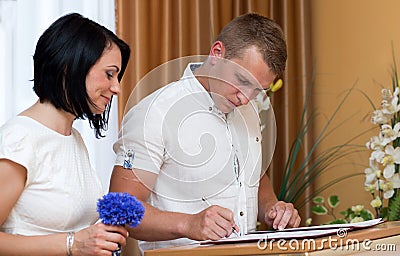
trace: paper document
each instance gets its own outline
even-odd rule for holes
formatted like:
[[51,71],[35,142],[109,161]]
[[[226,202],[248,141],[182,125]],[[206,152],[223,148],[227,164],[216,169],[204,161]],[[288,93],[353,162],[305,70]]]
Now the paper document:
[[297,239],[316,237],[341,234],[345,233],[353,229],[365,228],[373,226],[383,222],[381,218],[367,221],[355,223],[341,224],[335,224],[316,226],[303,227],[272,231],[260,231],[252,232],[248,234],[238,237],[232,236],[228,238],[224,238],[216,241],[203,241],[199,244],[215,244],[228,243],[247,242],[251,242],[258,241],[262,239],[270,240],[275,239],[275,240],[284,239],[292,239],[299,238]]
[[314,230],[328,229],[337,228],[349,228],[354,229],[361,228],[365,228],[373,226],[383,222],[381,217],[377,219],[374,219],[366,221],[354,223],[338,224],[333,224],[314,226],[302,227],[294,228],[290,228],[282,230],[264,231],[259,231],[249,232],[249,234],[272,233],[279,232],[287,232],[298,231],[303,230],[301,231]]
[[254,234],[247,234],[239,237],[235,237],[225,238],[215,241],[204,241],[199,244],[216,244],[227,243],[248,242],[252,242],[262,240],[267,240],[271,241],[272,239],[276,240],[283,239],[293,239],[297,238],[299,239],[306,238],[323,236],[332,235],[336,235],[338,231],[345,232],[351,228],[347,228],[341,229],[334,228],[330,229],[310,230],[306,231],[300,230],[301,231],[283,232],[260,233]]

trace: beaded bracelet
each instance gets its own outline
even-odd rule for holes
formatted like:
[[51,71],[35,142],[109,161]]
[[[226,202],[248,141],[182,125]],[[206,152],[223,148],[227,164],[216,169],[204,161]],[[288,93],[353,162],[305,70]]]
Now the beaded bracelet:
[[75,232],[68,232],[66,240],[67,256],[73,256],[72,253],[72,249],[74,241],[74,238]]

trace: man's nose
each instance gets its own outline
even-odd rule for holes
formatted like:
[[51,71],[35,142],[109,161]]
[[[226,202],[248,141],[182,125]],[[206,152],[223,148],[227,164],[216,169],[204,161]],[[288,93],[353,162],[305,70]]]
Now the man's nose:
[[247,94],[243,91],[239,91],[237,94],[238,99],[239,99],[241,104],[244,105],[248,104],[248,103],[250,100],[248,95],[245,95]]

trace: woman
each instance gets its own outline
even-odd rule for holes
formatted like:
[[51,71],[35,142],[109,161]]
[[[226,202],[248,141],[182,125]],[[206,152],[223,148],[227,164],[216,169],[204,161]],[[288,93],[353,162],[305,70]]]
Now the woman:
[[78,14],[68,14],[55,21],[43,34],[38,41],[34,56],[34,90],[39,98],[37,102],[1,127],[0,134],[0,255],[109,255],[118,248],[118,244],[125,245],[128,232],[122,227],[95,224],[98,218],[96,210],[96,202],[102,195],[101,183],[90,164],[86,147],[78,131],[71,126],[76,118],[88,119],[95,131],[96,137],[103,137],[102,132],[107,126],[112,97],[120,92],[120,82],[128,62],[130,53],[129,46],[106,28]]

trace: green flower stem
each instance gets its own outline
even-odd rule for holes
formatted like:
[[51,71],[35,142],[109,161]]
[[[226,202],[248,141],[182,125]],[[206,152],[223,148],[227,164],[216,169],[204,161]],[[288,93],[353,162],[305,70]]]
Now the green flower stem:
[[[333,163],[342,158],[346,157],[347,155],[359,152],[363,152],[363,150],[351,149],[343,150],[346,146],[357,147],[363,147],[359,145],[349,145],[351,144],[345,146],[339,145],[327,150],[314,159],[317,159],[309,166],[308,166],[307,170],[303,169],[301,170],[297,169],[295,173],[304,173],[304,175],[299,175],[291,179],[288,183],[288,188],[291,188],[286,195],[287,199],[292,202],[296,202],[302,194],[307,188],[318,176],[327,171],[329,167],[333,167]],[[344,152],[340,152],[341,149]],[[362,172],[358,174],[363,174]]]
[[287,182],[291,176],[292,171],[304,138],[305,133],[303,132],[309,128],[304,128],[303,125],[306,127],[309,125],[309,121],[305,121],[308,108],[310,101],[313,84],[315,77],[315,72],[316,68],[314,63],[314,66],[309,89],[307,93],[301,117],[300,126],[295,142],[292,144],[289,155],[288,159],[285,166],[284,175],[278,196],[279,201],[285,199],[285,194],[287,190]]
[[[306,119],[306,115],[311,94],[311,89],[313,84],[314,74],[313,72],[310,88],[307,94],[305,105],[303,109],[300,126],[296,140],[292,145],[287,163],[285,167],[284,176],[278,196],[278,200],[284,200],[290,202],[295,202],[292,194],[299,190],[303,192],[312,180],[308,177],[317,177],[321,171],[317,170],[317,175],[309,174],[305,170],[308,167],[312,156],[317,147],[326,136],[328,134],[333,132],[328,130],[328,128],[334,119],[340,109],[354,88],[356,83],[350,88],[342,99],[337,107],[318,136],[315,142],[306,156],[301,165],[298,169],[294,170],[295,161],[298,157],[304,138],[311,125],[311,121],[315,119],[316,115],[312,112],[309,118]],[[304,182],[297,183],[298,179],[302,179]],[[292,171],[295,179],[291,180]],[[305,175],[302,177],[299,176],[305,171]],[[310,181],[304,183],[305,179]],[[317,167],[318,163],[313,165]],[[311,168],[312,172],[316,170]],[[293,186],[293,184],[301,184],[297,185]]]

